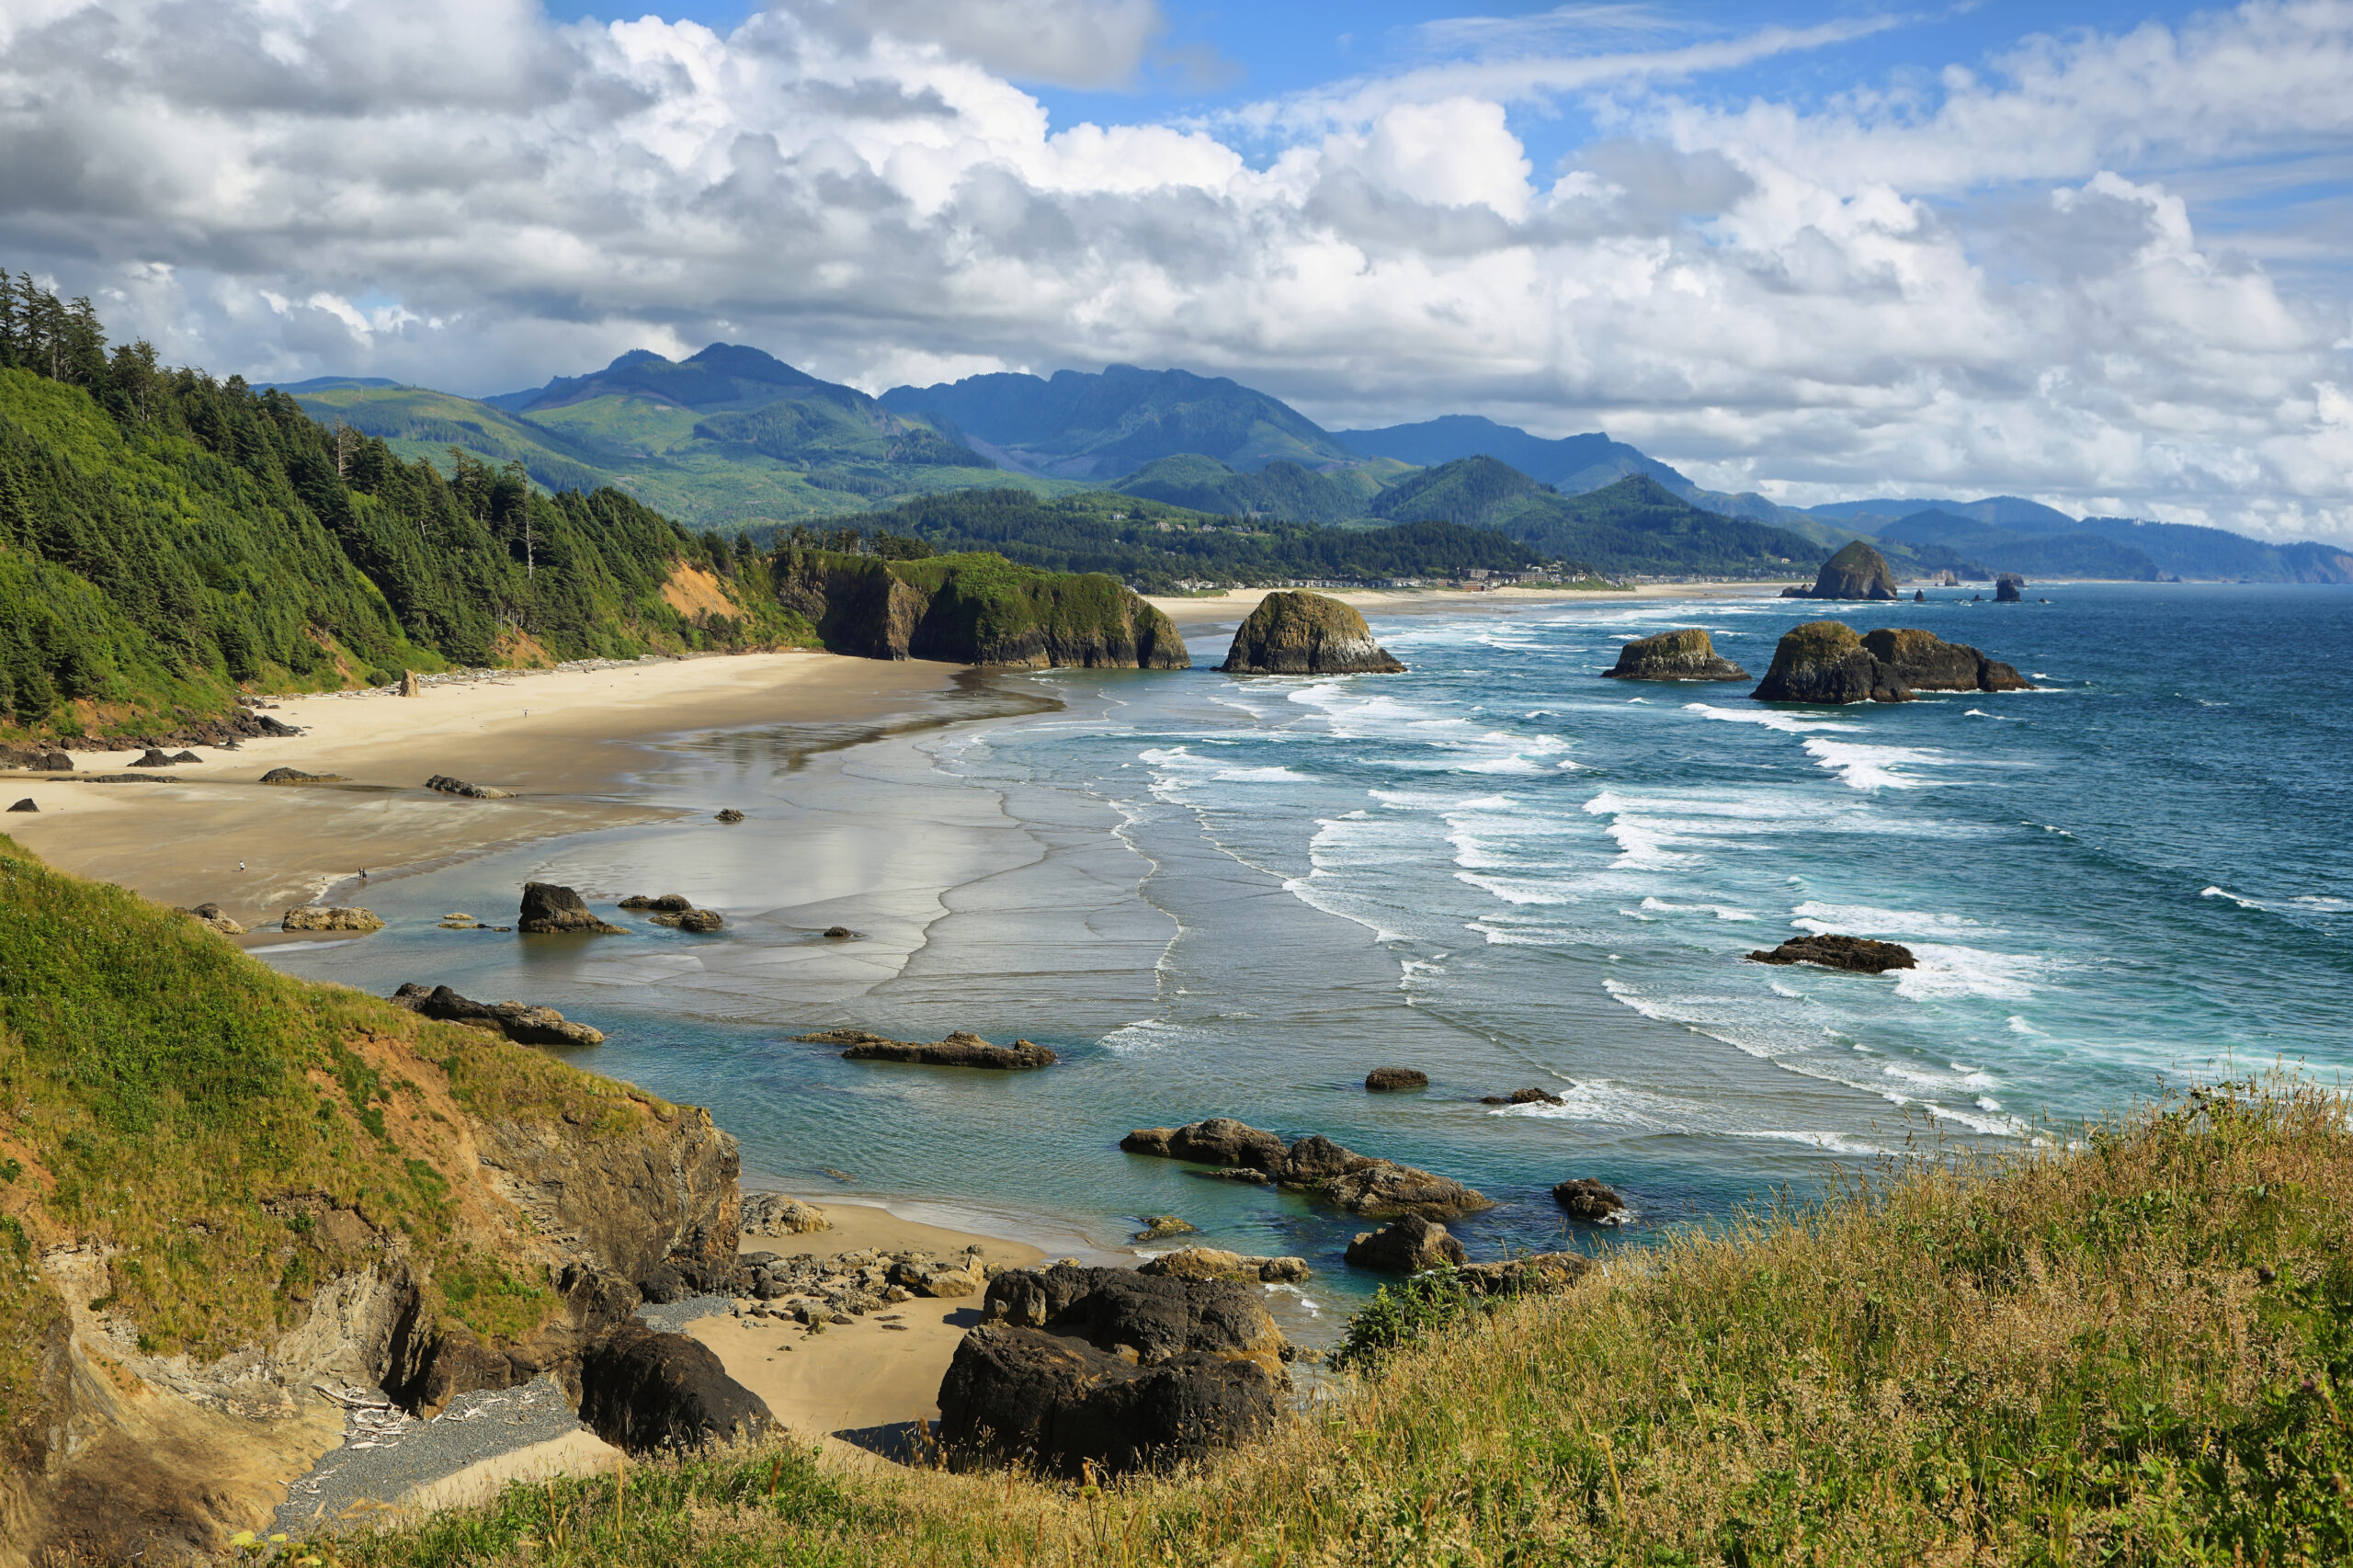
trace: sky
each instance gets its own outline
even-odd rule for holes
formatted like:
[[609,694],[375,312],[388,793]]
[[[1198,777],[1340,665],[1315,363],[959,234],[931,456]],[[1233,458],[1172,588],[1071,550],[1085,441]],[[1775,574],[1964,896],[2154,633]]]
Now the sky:
[[2267,0],[2224,8],[2107,4],[1490,4],[995,0],[0,0],[0,264],[96,301],[117,337],[147,336],[169,360],[262,381],[371,374],[479,396],[583,371],[633,347],[680,356],[714,340],[745,343],[869,392],[993,370],[1174,365],[1265,389],[1334,429],[1476,412],[1550,437],[1603,428],[1714,486],[1800,505],[1873,495],[2025,494],[2071,511],[2212,523],[2268,538],[2353,538],[2353,0]]

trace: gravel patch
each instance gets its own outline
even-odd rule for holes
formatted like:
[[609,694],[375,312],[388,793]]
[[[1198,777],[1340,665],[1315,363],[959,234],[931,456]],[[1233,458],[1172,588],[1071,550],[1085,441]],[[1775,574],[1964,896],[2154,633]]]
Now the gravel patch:
[[421,1422],[389,1405],[376,1390],[349,1390],[347,1395],[376,1406],[348,1411],[344,1445],[323,1455],[309,1473],[290,1485],[288,1501],[276,1511],[272,1529],[289,1531],[363,1524],[373,1510],[392,1504],[416,1486],[449,1476],[480,1460],[585,1428],[567,1403],[554,1378],[545,1375],[520,1388],[459,1395],[439,1416]]
[[636,1308],[635,1314],[639,1321],[656,1332],[676,1334],[683,1332],[686,1324],[701,1318],[729,1314],[733,1305],[732,1298],[722,1295],[699,1295],[670,1303],[644,1303]]

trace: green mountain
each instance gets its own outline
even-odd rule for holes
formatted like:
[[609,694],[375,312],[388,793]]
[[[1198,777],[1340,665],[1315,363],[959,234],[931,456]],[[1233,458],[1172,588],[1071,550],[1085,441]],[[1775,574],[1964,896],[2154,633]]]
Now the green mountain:
[[1021,472],[1053,477],[1117,479],[1159,459],[1189,453],[1208,455],[1239,471],[1255,471],[1280,459],[1311,467],[1354,463],[1360,456],[1280,401],[1224,378],[1204,378],[1178,369],[1154,371],[1115,364],[1097,375],[1064,369],[1049,379],[1017,373],[987,374],[924,388],[903,386],[886,391],[880,402],[895,414],[928,416],[949,423],[982,452]]
[[1541,556],[1578,560],[1612,575],[1768,577],[1811,574],[1828,552],[1818,542],[1791,531],[1702,509],[1672,494],[1648,474],[1637,474],[1582,495],[1563,496],[1533,487],[1487,512],[1482,524],[1520,540]]
[[[820,536],[802,527],[779,543],[858,545],[887,552],[991,551],[1021,563],[1066,572],[1107,574],[1147,592],[1167,592],[1199,585],[1264,586],[1300,581],[1371,582],[1459,577],[1475,568],[1505,573],[1529,570],[1546,558],[1497,532],[1440,521],[1358,528],[1211,516],[1101,490],[1049,501],[1016,490],[994,489],[918,498],[892,510],[840,519],[838,528]],[[1572,579],[1590,575],[1574,562],[1563,573]]]
[[2112,539],[2084,533],[2037,536],[1996,527],[1939,510],[1926,510],[1881,528],[1878,537],[1883,543],[1907,546],[1922,565],[1932,570],[1949,567],[1961,572],[1963,561],[1974,568],[1962,574],[1972,577],[2010,571],[2030,578],[2052,576],[2152,581],[2161,575],[2156,564],[2143,551]]
[[1571,494],[1599,488],[1634,473],[1647,473],[1678,494],[1698,488],[1680,472],[1630,446],[1597,432],[1550,440],[1481,416],[1455,415],[1415,424],[1334,432],[1336,439],[1367,457],[1383,457],[1424,467],[1436,467],[1462,458],[1487,457],[1506,463],[1535,480]]
[[1370,517],[1374,498],[1381,493],[1386,470],[1411,472],[1399,465],[1371,463],[1318,472],[1289,460],[1275,460],[1255,472],[1242,472],[1215,459],[1191,452],[1155,460],[1112,485],[1118,492],[1199,512],[1242,517],[1260,516],[1290,521],[1336,523]]
[[1040,484],[1008,473],[928,420],[894,414],[855,388],[824,382],[752,347],[715,344],[679,363],[642,350],[622,355],[603,370],[480,401],[428,391],[328,379],[290,389],[313,415],[383,439],[399,456],[449,465],[451,447],[499,463],[519,461],[533,481],[552,490],[610,486],[699,528],[741,527],[824,516],[932,491],[994,483]]
[[2274,545],[2213,528],[2115,517],[2086,517],[2074,526],[2082,533],[2106,538],[2146,555],[2165,573],[2182,578],[2313,583],[2353,583],[2353,550],[2310,541]]
[[1551,491],[1529,475],[1492,457],[1479,456],[1461,459],[1407,475],[1375,497],[1373,511],[1379,516],[1396,520],[1440,520],[1470,526],[1486,526],[1505,508],[1524,498]]
[[[0,318],[0,730],[51,735],[140,733],[223,711],[239,684],[290,690],[389,681],[401,670],[726,646],[809,635],[775,605],[763,565],[713,539],[699,540],[615,489],[540,494],[516,474],[461,455],[451,472],[401,459],[385,442],[317,424],[292,397],[187,370],[161,370],[144,343],[108,351],[96,316],[64,312],[48,296],[14,290]],[[714,573],[739,613],[688,617],[664,597],[682,570]]]

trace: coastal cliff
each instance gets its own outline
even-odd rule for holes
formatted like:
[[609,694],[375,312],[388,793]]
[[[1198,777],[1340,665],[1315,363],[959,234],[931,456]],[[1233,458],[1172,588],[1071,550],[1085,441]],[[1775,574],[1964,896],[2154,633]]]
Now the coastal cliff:
[[577,1398],[584,1364],[633,1327],[635,1307],[731,1278],[738,1216],[736,1146],[701,1110],[669,1105],[481,1030],[428,1019],[346,989],[291,980],[246,957],[213,929],[111,886],[62,875],[0,836],[0,1566],[17,1568],[55,1551],[103,1560],[219,1551],[231,1533],[264,1524],[290,1480],[343,1437],[342,1411],[315,1392],[319,1383],[381,1387],[416,1414],[432,1414],[458,1394],[553,1375]]
[[1337,599],[1303,591],[1268,593],[1237,630],[1222,671],[1235,674],[1313,674],[1403,673],[1406,667],[1376,642],[1359,611]]
[[774,561],[776,586],[782,606],[808,619],[830,651],[869,657],[1033,666],[1187,668],[1190,662],[1182,637],[1165,615],[1108,574],[1052,573],[1014,564],[998,556],[972,552],[905,562],[815,550],[786,549]]

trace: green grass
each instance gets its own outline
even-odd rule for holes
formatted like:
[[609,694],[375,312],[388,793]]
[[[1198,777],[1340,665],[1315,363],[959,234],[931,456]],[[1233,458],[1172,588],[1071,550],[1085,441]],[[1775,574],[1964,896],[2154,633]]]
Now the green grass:
[[1824,1195],[1632,1251],[1562,1297],[1461,1312],[1432,1297],[1376,1324],[1374,1365],[1275,1440],[1197,1474],[1076,1488],[998,1471],[827,1475],[789,1447],[632,1471],[626,1504],[609,1481],[513,1489],[494,1506],[336,1544],[337,1561],[391,1568],[427,1564],[2322,1564],[2353,1553],[2353,1135],[2338,1096],[2279,1079],[2177,1095],[2056,1146],[1998,1162],[1964,1153],[1890,1165]]

